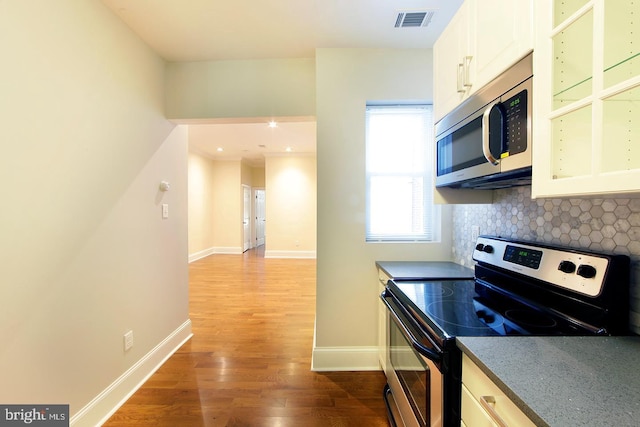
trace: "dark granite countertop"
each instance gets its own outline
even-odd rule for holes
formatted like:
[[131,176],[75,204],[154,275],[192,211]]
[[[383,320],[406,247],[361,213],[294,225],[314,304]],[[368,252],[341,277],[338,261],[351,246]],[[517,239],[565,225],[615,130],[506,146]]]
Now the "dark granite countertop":
[[386,273],[390,277],[397,280],[416,280],[427,279],[431,280],[448,279],[472,279],[474,276],[474,270],[452,262],[426,261],[377,261],[376,266]]
[[536,425],[556,427],[583,426],[640,426],[640,336],[626,337],[463,337],[457,339],[458,347],[478,365]]

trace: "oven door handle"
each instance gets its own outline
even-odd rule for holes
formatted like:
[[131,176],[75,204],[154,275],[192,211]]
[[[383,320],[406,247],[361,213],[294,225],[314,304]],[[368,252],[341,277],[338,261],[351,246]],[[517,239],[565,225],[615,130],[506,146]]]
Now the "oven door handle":
[[[416,338],[414,334],[404,323],[399,316],[395,310],[387,300],[384,293],[380,297],[386,306],[393,317],[395,322],[401,328],[404,335],[409,338],[411,342],[413,347],[421,354],[436,363],[442,363],[442,355],[438,352],[431,349],[427,347],[423,344]],[[403,309],[399,307],[400,311]]]

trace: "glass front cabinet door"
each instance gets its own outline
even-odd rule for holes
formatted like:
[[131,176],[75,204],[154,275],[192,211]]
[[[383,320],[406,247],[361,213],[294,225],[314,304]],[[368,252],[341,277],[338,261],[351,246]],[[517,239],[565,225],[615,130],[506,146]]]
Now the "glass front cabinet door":
[[614,194],[640,193],[640,55],[640,0],[627,1],[613,0],[535,0],[536,34],[534,56],[533,174],[532,197],[587,196]]

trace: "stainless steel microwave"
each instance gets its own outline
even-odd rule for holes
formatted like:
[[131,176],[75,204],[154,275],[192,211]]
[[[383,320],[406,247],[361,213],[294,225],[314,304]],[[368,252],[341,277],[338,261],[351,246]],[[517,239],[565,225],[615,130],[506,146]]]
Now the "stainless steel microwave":
[[532,54],[529,54],[493,81],[472,95],[454,110],[441,119],[435,126],[436,142],[436,187],[492,189],[531,184],[532,135],[531,126],[533,73],[532,68]]

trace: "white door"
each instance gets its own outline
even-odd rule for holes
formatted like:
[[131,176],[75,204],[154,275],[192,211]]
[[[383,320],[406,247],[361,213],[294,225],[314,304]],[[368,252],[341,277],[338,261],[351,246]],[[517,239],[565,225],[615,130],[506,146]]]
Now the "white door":
[[266,195],[264,189],[256,189],[255,192],[255,216],[256,246],[260,246],[265,244],[265,232],[266,212],[265,205]]
[[251,211],[251,190],[249,186],[243,185],[243,198],[244,202],[243,215],[243,251],[246,251],[251,248],[251,227],[250,223]]

